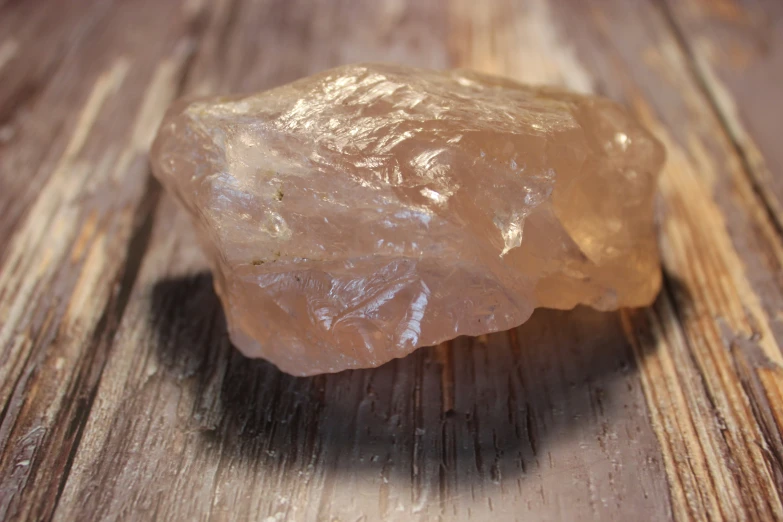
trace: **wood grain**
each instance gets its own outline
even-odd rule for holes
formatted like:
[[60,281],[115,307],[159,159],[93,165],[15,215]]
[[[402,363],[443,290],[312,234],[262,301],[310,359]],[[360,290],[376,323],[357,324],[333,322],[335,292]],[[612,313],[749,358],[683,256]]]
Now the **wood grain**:
[[[181,15],[179,26],[158,3],[116,6],[72,54],[76,63],[59,69],[50,81],[53,99],[62,94],[59,87],[75,93],[71,99],[73,124],[66,133],[56,135],[59,143],[48,145],[59,154],[41,164],[42,178],[36,198],[9,238],[0,274],[0,343],[4,347],[0,368],[0,398],[3,402],[0,444],[5,448],[0,457],[0,518],[12,517],[37,519],[51,516],[92,402],[118,315],[122,314],[144,245],[157,190],[147,176],[146,151],[159,117],[177,90],[177,77],[192,52],[188,43],[191,27]],[[43,154],[38,134],[21,132],[10,151],[33,147]],[[44,94],[32,110],[40,112],[38,126],[45,123],[48,107]],[[144,39],[134,38],[127,28],[143,25],[150,34]],[[14,174],[4,168],[3,179],[11,179]]]
[[[607,82],[606,91],[614,97],[624,96],[667,144],[670,160],[660,185],[664,199],[662,241],[668,287],[655,311],[657,355],[672,358],[672,365],[646,386],[649,397],[660,391],[675,392],[673,406],[661,411],[659,434],[666,455],[667,444],[672,449],[667,458],[670,477],[678,476],[682,505],[673,505],[683,518],[779,519],[783,516],[779,494],[779,461],[773,456],[780,453],[778,429],[769,423],[773,411],[767,394],[779,387],[780,349],[773,322],[781,305],[779,288],[758,279],[760,266],[766,268],[768,276],[778,271],[781,248],[780,239],[753,187],[751,174],[745,168],[711,104],[703,96],[686,52],[679,47],[661,5],[600,4],[606,9],[563,12],[584,28],[582,16],[593,18],[597,33],[588,37],[604,43],[593,53],[587,44],[577,47],[610,77],[623,78],[620,91]],[[627,31],[644,23],[647,30],[631,46]],[[765,394],[760,375],[772,370]]]
[[783,155],[776,137],[783,114],[780,104],[774,102],[783,78],[783,5],[771,0],[704,2],[689,0],[681,2],[667,2],[670,21],[691,61],[693,69],[708,99],[716,108],[754,183],[755,188],[776,221],[778,227],[783,227],[783,180],[779,174],[783,169]]
[[[0,520],[627,520],[783,520],[783,387],[780,346],[783,299],[779,156],[775,143],[781,119],[762,108],[777,95],[777,3],[537,0],[445,1],[261,0],[96,2],[0,2],[0,74],[13,80],[0,83],[0,340]],[[665,142],[670,156],[661,180],[660,233],[666,286],[653,308],[607,314],[581,308],[568,312],[539,311],[521,328],[475,339],[461,338],[374,369],[308,378],[287,377],[268,363],[244,359],[228,342],[222,313],[186,217],[149,177],[144,154],[163,110],[175,95],[262,89],[341,63],[381,59],[431,67],[461,66],[610,96],[626,104]]]

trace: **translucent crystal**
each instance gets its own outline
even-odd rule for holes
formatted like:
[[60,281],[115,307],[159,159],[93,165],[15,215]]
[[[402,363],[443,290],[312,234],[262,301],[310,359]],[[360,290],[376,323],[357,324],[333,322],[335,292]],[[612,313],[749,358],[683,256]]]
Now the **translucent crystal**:
[[545,87],[529,87],[512,81],[461,70],[439,72],[392,65],[362,64],[340,67],[262,93],[175,102],[161,125],[152,153],[154,173],[191,214],[213,268],[216,289],[224,306],[233,343],[247,356],[267,358],[288,373],[303,375],[374,366],[459,335],[475,335],[512,328],[524,322],[536,307],[569,308],[581,303],[604,310],[650,304],[661,283],[653,214],[656,177],[664,158],[662,146],[618,105],[606,99]]

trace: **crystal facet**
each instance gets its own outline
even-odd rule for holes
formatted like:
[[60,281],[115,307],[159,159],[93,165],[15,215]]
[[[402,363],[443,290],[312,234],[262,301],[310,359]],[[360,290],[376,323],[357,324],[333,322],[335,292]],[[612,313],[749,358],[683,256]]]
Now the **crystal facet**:
[[393,65],[363,64],[340,67],[258,94],[180,101],[169,109],[153,146],[153,172],[191,214],[213,269],[216,290],[225,308],[231,340],[246,356],[267,358],[289,374],[305,375],[374,366],[462,334],[475,335],[512,328],[524,322],[536,307],[570,308],[581,303],[603,310],[650,304],[659,289],[660,273],[653,214],[656,179],[665,155],[660,144],[618,105],[606,99],[545,87],[530,87],[505,79],[462,70],[439,72]]

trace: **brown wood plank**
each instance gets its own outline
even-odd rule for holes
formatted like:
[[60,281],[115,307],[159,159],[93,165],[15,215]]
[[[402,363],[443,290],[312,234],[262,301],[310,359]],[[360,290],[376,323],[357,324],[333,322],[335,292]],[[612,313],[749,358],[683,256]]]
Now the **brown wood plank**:
[[[777,191],[750,158],[723,106],[706,96],[698,58],[676,30],[696,11],[668,11],[655,2],[530,0],[379,2],[281,0],[165,3],[139,0],[110,5],[105,14],[73,15],[87,5],[73,2],[48,46],[72,42],[76,49],[50,69],[18,69],[43,86],[27,110],[12,112],[12,138],[0,151],[0,198],[15,217],[0,240],[0,325],[0,518],[77,520],[86,519],[462,520],[667,519],[783,520],[780,494],[783,420],[779,313],[783,299],[780,276],[783,245],[767,209]],[[532,81],[602,92],[627,103],[666,142],[670,159],[661,181],[661,236],[667,287],[652,309],[614,314],[539,311],[520,329],[424,350],[380,368],[305,379],[284,375],[266,362],[245,360],[227,343],[224,320],[187,220],[166,195],[156,211],[157,187],[146,185],[145,148],[162,109],[183,82],[190,93],[251,90],[278,84],[332,65],[372,58],[436,67],[462,65]],[[19,1],[0,5],[2,27],[51,25],[56,18]],[[6,175],[32,156],[29,187]],[[0,50],[23,68],[26,46],[2,46]],[[53,107],[61,134],[40,124]],[[736,121],[748,126],[740,102]],[[100,28],[82,22],[100,16]]]
[[[13,158],[3,165],[2,179],[12,180],[7,198],[37,196],[7,241],[0,272],[0,399],[3,405],[0,421],[0,519],[46,519],[52,513],[91,405],[117,318],[122,312],[143,250],[149,226],[147,218],[157,199],[157,187],[149,181],[145,154],[162,112],[175,94],[193,45],[194,14],[171,2],[141,1],[113,5],[100,23],[81,24],[95,15],[89,3],[69,2],[55,5],[76,10],[60,18],[77,25],[86,33],[70,43],[76,47],[65,53],[62,65],[53,69],[36,101],[11,118],[22,126],[5,151]],[[45,157],[36,167],[33,192],[22,191],[12,162],[32,152]],[[46,51],[23,45],[17,60],[23,64],[45,52],[56,53],[62,41],[55,39]],[[64,132],[39,132],[52,121]],[[144,27],[144,38],[134,31]]]
[[691,59],[691,63],[704,89],[712,100],[739,151],[757,190],[770,210],[779,227],[783,228],[783,154],[779,141],[783,119],[783,108],[777,101],[783,81],[783,4],[774,0],[724,0],[712,2],[694,0],[672,1],[667,3],[670,19]]
[[618,2],[572,2],[566,7],[558,3],[557,18],[563,33],[568,35],[586,69],[594,72],[595,87],[616,98],[626,100],[667,145],[669,160],[661,181],[662,201],[662,244],[667,285],[656,307],[645,314],[627,316],[628,331],[637,346],[658,346],[639,366],[671,486],[674,512],[679,519],[773,520],[783,517],[780,495],[780,461],[779,408],[775,403],[781,384],[779,311],[783,304],[779,279],[782,243],[721,120],[703,94],[688,57],[672,31],[665,11],[654,3]]
[[[581,515],[597,520],[630,516],[641,510],[662,521],[671,517],[670,505],[657,442],[650,426],[635,360],[617,314],[602,314],[582,309],[569,313],[541,312],[519,331],[422,351],[378,369],[305,379],[286,377],[265,362],[245,360],[228,346],[222,317],[187,221],[165,197],[139,279],[122,324],[55,518],[67,520],[94,514],[108,518],[120,515],[186,520],[205,516],[221,520],[272,517],[308,520],[426,520],[438,517],[461,520],[518,519],[554,520]],[[382,2],[357,7],[352,3],[326,3],[305,15],[296,1],[238,5],[226,45],[234,50],[229,63],[218,63],[219,50],[206,39],[193,70],[191,90],[243,90],[278,83],[346,60],[389,59],[434,66],[446,66],[447,47],[468,34],[473,12],[444,10],[442,4]],[[548,42],[534,42],[539,66],[526,69],[533,74],[548,74]],[[506,10],[516,24],[534,23],[526,13]],[[499,52],[513,54],[511,42]]]
[[[83,106],[97,75],[108,65],[99,53],[92,52],[84,54],[86,40],[96,35],[96,29],[108,15],[108,6],[94,1],[85,1],[77,9],[74,2],[63,2],[59,9],[41,9],[41,2],[16,2],[0,7],[0,125],[0,171],[4,173],[0,180],[0,261],[5,257],[5,246],[10,239],[11,232],[28,209],[53,169],[53,164],[63,155],[67,142],[66,136],[72,134],[77,127],[79,114],[73,107]],[[73,81],[73,74],[64,74],[63,69],[88,75],[82,81]]]

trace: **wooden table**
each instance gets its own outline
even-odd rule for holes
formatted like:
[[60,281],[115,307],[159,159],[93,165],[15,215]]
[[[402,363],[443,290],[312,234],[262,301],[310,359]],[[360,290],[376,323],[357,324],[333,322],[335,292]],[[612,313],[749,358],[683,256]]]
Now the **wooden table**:
[[[0,0],[0,516],[1,520],[220,520],[305,521],[448,520],[783,520],[783,142],[783,3],[771,0],[527,0],[374,0],[182,0],[61,0],[48,2]],[[660,183],[660,236],[666,284],[653,308],[616,313],[539,311],[517,330],[425,349],[376,369],[309,378],[288,377],[266,362],[245,360],[228,344],[221,310],[187,219],[149,174],[146,152],[164,108],[178,94],[264,89],[343,62],[386,60],[433,67],[459,66],[604,94],[625,103],[667,145],[669,160]]]

